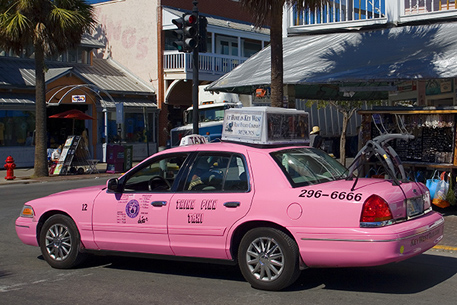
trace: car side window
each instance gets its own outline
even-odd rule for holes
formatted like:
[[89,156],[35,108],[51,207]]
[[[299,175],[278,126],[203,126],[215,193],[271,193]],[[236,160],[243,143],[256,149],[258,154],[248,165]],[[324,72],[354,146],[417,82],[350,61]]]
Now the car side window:
[[246,167],[242,157],[237,155],[210,153],[202,153],[197,156],[190,169],[186,181],[184,189],[186,191],[201,192],[242,191],[248,191],[248,183]]
[[229,166],[227,170],[227,174],[224,185],[224,191],[248,191],[248,183],[247,174],[245,166],[243,159],[239,156],[232,156]]
[[171,188],[179,171],[187,158],[187,154],[181,154],[177,155],[168,155],[160,158],[152,159],[150,163],[145,164],[137,171],[126,180],[124,188],[125,192],[167,192],[171,191]]

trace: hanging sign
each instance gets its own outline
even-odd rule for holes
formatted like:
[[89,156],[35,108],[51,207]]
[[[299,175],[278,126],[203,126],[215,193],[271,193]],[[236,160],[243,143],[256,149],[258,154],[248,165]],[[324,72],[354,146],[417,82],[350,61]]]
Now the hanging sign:
[[72,103],[85,103],[86,101],[86,95],[72,95]]

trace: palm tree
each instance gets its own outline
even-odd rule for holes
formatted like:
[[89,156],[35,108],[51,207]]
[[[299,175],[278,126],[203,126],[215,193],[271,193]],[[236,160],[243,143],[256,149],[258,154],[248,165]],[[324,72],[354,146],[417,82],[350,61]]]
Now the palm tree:
[[284,91],[283,86],[283,54],[282,31],[283,9],[284,5],[294,6],[300,12],[306,9],[313,10],[328,0],[240,0],[241,5],[245,7],[252,15],[254,19],[254,26],[259,27],[266,25],[270,26],[271,63],[271,105],[275,107],[282,107]]
[[84,0],[0,0],[0,47],[6,50],[11,50],[18,54],[28,47],[33,47],[35,60],[36,94],[35,100],[36,106],[36,138],[34,176],[39,177],[48,176],[47,159],[46,111],[45,84],[45,57],[55,55],[76,47],[80,42],[83,34],[96,26],[92,7]]

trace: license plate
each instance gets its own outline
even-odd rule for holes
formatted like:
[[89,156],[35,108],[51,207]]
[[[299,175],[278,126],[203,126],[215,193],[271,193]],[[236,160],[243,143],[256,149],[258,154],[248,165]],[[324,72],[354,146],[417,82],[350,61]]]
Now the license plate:
[[421,197],[414,197],[416,198],[411,198],[407,199],[407,213],[408,217],[413,217],[423,213],[423,198]]
[[412,247],[417,246],[425,242],[429,242],[431,240],[435,240],[435,242],[437,242],[437,238],[441,235],[442,235],[442,227],[434,229],[433,230],[423,234],[415,238],[411,239],[411,244],[410,244]]

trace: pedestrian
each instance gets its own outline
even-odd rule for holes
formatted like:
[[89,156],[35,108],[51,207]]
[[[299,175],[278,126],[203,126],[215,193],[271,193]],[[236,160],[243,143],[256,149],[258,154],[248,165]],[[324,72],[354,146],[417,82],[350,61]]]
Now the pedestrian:
[[311,138],[310,136],[311,145],[312,147],[322,149],[323,151],[324,147],[324,141],[322,136],[320,136],[320,130],[319,126],[314,126],[311,132],[310,131]]

